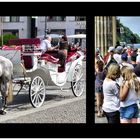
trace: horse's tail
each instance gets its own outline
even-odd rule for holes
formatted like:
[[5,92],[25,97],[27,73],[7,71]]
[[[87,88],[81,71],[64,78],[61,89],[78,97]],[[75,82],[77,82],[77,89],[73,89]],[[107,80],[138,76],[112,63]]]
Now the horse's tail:
[[13,88],[12,81],[11,79],[8,83],[8,89],[7,93],[8,91],[6,101],[8,103],[13,101]]

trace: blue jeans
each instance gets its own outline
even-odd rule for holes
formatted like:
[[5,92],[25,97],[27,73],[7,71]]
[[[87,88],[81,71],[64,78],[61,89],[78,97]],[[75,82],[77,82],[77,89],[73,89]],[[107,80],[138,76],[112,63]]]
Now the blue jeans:
[[132,104],[132,105],[125,107],[121,107],[120,110],[120,115],[121,119],[125,119],[123,118],[127,119],[138,118],[139,112],[139,110],[137,104]]

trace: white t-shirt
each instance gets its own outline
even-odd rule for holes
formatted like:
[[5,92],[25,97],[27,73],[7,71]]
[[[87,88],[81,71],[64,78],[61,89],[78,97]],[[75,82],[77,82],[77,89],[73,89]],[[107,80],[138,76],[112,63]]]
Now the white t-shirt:
[[113,56],[115,60],[116,60],[118,64],[121,64],[122,62],[121,55],[119,54],[114,54]]
[[49,49],[47,48],[51,48],[52,47],[50,41],[46,39],[42,41],[40,47],[42,51],[43,49],[43,52],[45,52]]
[[114,112],[119,110],[120,106],[119,92],[119,88],[117,86],[116,82],[112,80],[109,80],[105,79],[103,83],[103,93],[104,97],[103,104],[102,108],[104,111],[109,113],[110,112]]

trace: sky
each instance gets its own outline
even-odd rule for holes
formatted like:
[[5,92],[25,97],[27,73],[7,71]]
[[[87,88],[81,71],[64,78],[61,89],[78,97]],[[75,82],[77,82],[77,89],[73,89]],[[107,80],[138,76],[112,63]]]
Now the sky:
[[132,16],[134,17],[130,16],[124,16],[126,17],[122,16],[120,17],[119,15],[118,19],[119,18],[121,23],[125,26],[129,28],[132,32],[138,34],[140,37],[140,16]]

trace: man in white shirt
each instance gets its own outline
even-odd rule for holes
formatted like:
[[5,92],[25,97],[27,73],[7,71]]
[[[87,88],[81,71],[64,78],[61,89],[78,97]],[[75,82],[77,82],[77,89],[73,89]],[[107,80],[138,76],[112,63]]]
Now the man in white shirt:
[[54,47],[53,48],[51,43],[52,39],[51,36],[46,36],[44,40],[42,40],[40,47],[42,51],[42,53],[44,53],[48,50],[53,50],[57,48],[58,46]]

